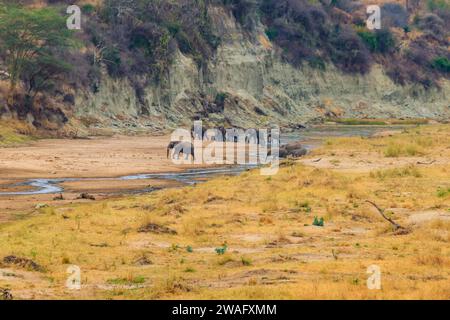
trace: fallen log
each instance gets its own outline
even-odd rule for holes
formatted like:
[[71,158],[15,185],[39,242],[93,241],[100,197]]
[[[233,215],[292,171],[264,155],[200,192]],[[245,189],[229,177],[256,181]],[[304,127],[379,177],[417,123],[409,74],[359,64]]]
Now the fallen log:
[[377,209],[377,210],[382,217],[393,225],[395,231],[399,230],[400,229],[405,230],[407,229],[397,223],[393,220],[387,216],[386,216],[384,212],[385,210],[380,208],[378,205],[373,202],[369,200],[366,200],[366,202],[370,204]]
[[426,163],[428,162],[422,162],[418,161],[417,164],[420,165],[430,165],[435,163],[437,161],[435,160],[431,160],[433,161]]

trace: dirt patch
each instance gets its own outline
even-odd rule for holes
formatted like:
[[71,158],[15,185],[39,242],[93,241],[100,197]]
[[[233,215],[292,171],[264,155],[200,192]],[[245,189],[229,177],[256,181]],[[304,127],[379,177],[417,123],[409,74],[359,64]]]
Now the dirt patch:
[[154,223],[150,223],[143,226],[138,229],[138,232],[143,233],[148,233],[163,234],[167,234],[176,235],[177,233],[176,231],[167,227],[163,226]]
[[450,222],[450,213],[445,211],[423,211],[421,212],[417,212],[413,214],[411,214],[408,218],[408,222],[415,224],[418,224],[426,222],[433,220],[439,220],[437,219],[444,220],[449,220]]
[[27,258],[19,257],[12,255],[3,258],[3,264],[11,266],[12,265],[26,269],[36,271],[43,271],[43,267],[38,264],[32,260]]

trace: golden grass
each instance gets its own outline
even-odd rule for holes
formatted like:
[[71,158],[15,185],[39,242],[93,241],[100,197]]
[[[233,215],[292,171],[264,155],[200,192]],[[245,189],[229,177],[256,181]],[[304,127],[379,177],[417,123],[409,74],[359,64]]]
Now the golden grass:
[[432,126],[411,127],[406,129],[399,129],[398,133],[391,136],[374,138],[349,137],[337,138],[331,138],[325,141],[324,146],[320,149],[314,152],[314,154],[324,154],[333,155],[340,151],[346,151],[348,154],[361,152],[366,153],[372,152],[384,157],[407,157],[435,155],[441,155],[450,156],[450,151],[448,147],[450,144],[450,125],[438,125]]
[[[411,166],[360,173],[341,172],[330,169],[320,169],[298,164],[284,163],[278,174],[269,178],[260,175],[258,170],[246,172],[237,177],[222,177],[191,187],[159,191],[152,194],[102,201],[92,204],[75,204],[36,210],[32,217],[0,225],[0,257],[15,255],[32,259],[44,267],[46,272],[32,272],[9,266],[18,277],[0,278],[0,287],[10,287],[14,296],[21,298],[40,298],[175,299],[184,298],[207,299],[450,299],[450,270],[449,221],[433,218],[416,224],[410,217],[425,212],[449,212],[450,197],[438,197],[438,187],[448,186],[450,171],[447,166],[438,164],[424,167]],[[430,156],[440,155],[448,138],[448,126],[431,126],[407,131],[398,136],[373,139],[335,139],[318,152],[338,152],[350,149],[355,152],[382,151],[390,142],[415,141]],[[387,222],[366,203],[366,198],[376,202],[396,221],[412,230],[408,235],[395,235]],[[66,270],[69,264],[81,266],[82,291],[70,291],[65,288]],[[379,265],[382,272],[382,290],[368,290],[366,268],[373,264]],[[153,223],[175,230],[178,234],[138,232],[139,227]],[[311,226],[315,217],[324,218],[324,227]],[[218,254],[215,249],[225,248],[224,254]],[[152,262],[136,263],[143,260]]]
[[25,143],[34,140],[33,135],[35,132],[32,127],[27,125],[22,122],[13,120],[5,121],[0,121],[0,147],[8,147],[17,145]]

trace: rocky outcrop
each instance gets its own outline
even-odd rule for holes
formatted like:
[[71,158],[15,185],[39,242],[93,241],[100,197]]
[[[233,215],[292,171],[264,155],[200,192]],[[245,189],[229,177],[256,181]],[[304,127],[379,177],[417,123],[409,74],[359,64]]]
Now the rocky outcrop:
[[[159,83],[154,83],[145,87],[138,97],[132,85],[126,79],[112,79],[104,72],[98,91],[94,93],[88,90],[78,93],[75,100],[76,115],[81,118],[93,117],[100,120],[95,125],[119,127],[136,127],[160,129],[189,124],[193,118],[199,117],[215,124],[226,124],[242,127],[276,124],[283,126],[293,126],[325,117],[366,118],[429,118],[439,120],[450,119],[450,81],[441,80],[441,88],[425,89],[419,85],[397,85],[385,74],[380,66],[374,66],[367,75],[346,75],[329,64],[324,71],[305,66],[297,68],[281,60],[278,50],[265,35],[263,26],[259,25],[250,33],[241,29],[231,14],[222,7],[215,6],[209,8],[214,27],[214,32],[223,40],[214,57],[200,67],[193,59],[177,52],[172,65]],[[217,101],[218,95],[223,101]]]

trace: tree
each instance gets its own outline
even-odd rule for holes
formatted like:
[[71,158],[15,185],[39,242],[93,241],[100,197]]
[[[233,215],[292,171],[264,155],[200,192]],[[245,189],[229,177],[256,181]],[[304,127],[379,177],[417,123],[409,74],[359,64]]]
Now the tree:
[[72,43],[71,38],[72,32],[67,29],[64,17],[51,8],[34,9],[21,7],[16,5],[6,5],[0,8],[0,55],[4,61],[9,75],[10,87],[8,99],[8,104],[12,104],[18,85],[21,80],[28,82],[27,89],[29,95],[34,97],[38,91],[44,89],[55,76],[68,69],[68,65],[58,58],[56,53],[61,53],[69,47]]

